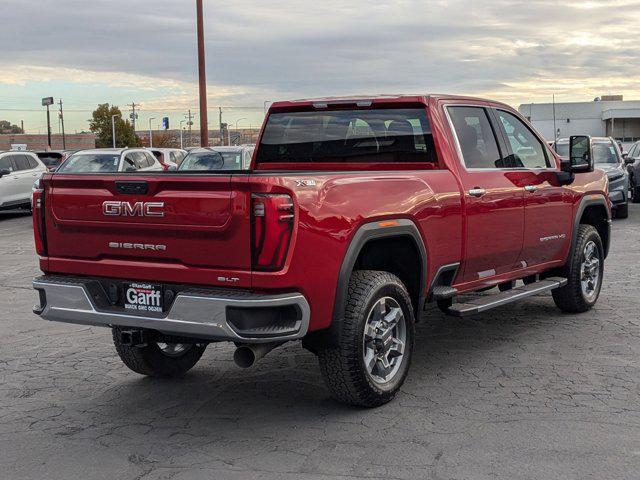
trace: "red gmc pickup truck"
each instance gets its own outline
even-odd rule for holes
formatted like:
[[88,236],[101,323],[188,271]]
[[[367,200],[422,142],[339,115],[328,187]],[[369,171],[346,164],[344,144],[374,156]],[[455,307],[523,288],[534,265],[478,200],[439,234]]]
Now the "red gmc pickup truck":
[[549,291],[558,307],[567,313],[590,310],[599,297],[610,240],[611,206],[608,199],[606,176],[593,168],[590,137],[571,137],[570,161],[562,161],[520,114],[504,104],[473,98],[434,95],[325,99],[275,103],[270,107],[249,172],[222,170],[219,163],[196,159],[179,172],[117,172],[117,161],[92,163],[90,168],[77,168],[79,160],[43,178],[34,196],[35,243],[44,275],[33,280],[40,299],[33,311],[46,320],[110,327],[118,354],[129,369],[144,375],[169,376],[183,374],[197,363],[209,342],[234,341],[236,363],[245,368],[282,343],[295,340],[317,355],[324,380],[335,399],[355,405],[376,406],[391,400],[406,378],[414,347],[414,325],[429,302],[452,315],[465,316]]

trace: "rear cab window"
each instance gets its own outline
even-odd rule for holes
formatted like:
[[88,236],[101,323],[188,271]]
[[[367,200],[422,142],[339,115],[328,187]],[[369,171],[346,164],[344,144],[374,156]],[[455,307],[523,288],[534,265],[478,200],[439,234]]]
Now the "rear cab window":
[[432,169],[438,162],[430,126],[425,107],[417,108],[389,108],[322,110],[275,113],[270,114],[257,151],[256,164],[268,168],[274,165],[286,164],[307,165],[317,167],[325,164],[376,164],[380,165],[395,164],[429,164]]

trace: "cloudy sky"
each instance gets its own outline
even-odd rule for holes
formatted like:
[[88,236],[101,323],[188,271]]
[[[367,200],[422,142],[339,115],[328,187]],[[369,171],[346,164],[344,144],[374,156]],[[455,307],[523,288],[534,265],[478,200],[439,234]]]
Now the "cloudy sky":
[[[640,50],[638,43],[640,1],[622,0],[566,1],[550,0],[339,0],[240,0],[228,1],[204,0],[211,128],[218,126],[217,106],[224,106],[224,121],[247,126],[261,123],[264,101],[339,94],[443,92],[481,95],[514,104],[549,100],[554,92],[558,101],[590,100],[601,94],[622,93],[627,98],[640,98]],[[46,123],[39,100],[46,95],[64,100],[67,131],[86,129],[91,110],[104,101],[124,107],[132,101],[142,104],[139,122],[148,127],[148,117],[170,116],[175,126],[189,108],[197,110],[197,78],[194,0],[2,0],[2,25],[0,33],[0,117],[16,123],[24,119],[27,131],[44,132]]]

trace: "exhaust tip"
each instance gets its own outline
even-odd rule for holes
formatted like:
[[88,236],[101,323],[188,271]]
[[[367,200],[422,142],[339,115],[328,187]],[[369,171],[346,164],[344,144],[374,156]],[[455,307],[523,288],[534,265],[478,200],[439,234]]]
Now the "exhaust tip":
[[250,347],[244,346],[240,346],[235,350],[233,358],[237,366],[244,369],[249,368],[255,364],[256,360],[256,356],[254,352]]

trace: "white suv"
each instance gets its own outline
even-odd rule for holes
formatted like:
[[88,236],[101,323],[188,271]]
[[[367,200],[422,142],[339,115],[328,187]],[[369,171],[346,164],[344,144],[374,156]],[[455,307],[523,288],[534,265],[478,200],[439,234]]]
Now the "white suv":
[[28,152],[11,152],[0,152],[0,210],[19,208],[30,208],[31,202],[32,185],[41,175],[47,171],[47,167],[41,162],[35,154]]

